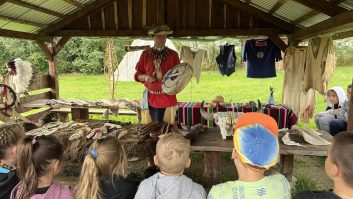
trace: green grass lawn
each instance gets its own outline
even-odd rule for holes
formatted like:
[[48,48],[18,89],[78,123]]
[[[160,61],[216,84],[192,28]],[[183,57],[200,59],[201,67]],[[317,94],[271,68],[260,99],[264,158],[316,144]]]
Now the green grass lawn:
[[[277,78],[261,79],[252,79],[246,78],[246,71],[243,69],[239,69],[229,77],[221,76],[218,71],[206,71],[202,72],[201,79],[198,85],[195,79],[177,96],[178,101],[210,101],[217,95],[223,95],[226,101],[241,102],[246,102],[259,99],[263,102],[267,101],[269,94],[269,87],[271,86],[275,88],[274,96],[277,103],[281,103],[284,71],[277,71]],[[64,99],[82,99],[93,100],[110,98],[108,85],[104,75],[59,75],[60,97]],[[115,97],[118,98],[141,99],[144,88],[142,84],[135,82],[118,82]],[[347,67],[337,67],[333,77],[329,83],[329,87],[336,86],[341,86],[346,90],[347,85],[352,82],[353,74],[353,66]],[[317,94],[317,101],[316,112],[322,111],[327,107],[323,95]],[[312,121],[308,125],[313,128],[316,127]]]

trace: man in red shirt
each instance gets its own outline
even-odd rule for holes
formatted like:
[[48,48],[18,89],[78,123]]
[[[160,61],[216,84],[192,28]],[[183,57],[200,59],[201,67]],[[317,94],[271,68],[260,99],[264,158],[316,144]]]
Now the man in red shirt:
[[173,124],[175,120],[176,109],[177,103],[176,95],[170,95],[163,93],[162,88],[162,81],[163,77],[167,72],[169,70],[175,66],[180,63],[179,57],[177,53],[173,50],[165,46],[167,35],[172,34],[172,32],[168,26],[162,25],[164,26],[157,26],[153,28],[149,31],[149,35],[153,37],[154,43],[154,47],[144,50],[136,66],[136,72],[134,76],[135,80],[144,84],[148,93],[148,104],[149,114],[150,118],[146,119],[147,123],[151,121],[164,121]]

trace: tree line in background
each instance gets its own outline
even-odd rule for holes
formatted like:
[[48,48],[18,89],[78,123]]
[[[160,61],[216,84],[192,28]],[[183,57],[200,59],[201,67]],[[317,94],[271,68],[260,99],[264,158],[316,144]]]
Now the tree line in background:
[[[59,54],[57,59],[58,63],[58,73],[73,73],[96,74],[103,74],[103,63],[106,45],[106,39],[102,38],[71,38]],[[13,59],[18,58],[29,61],[35,65],[39,70],[40,72],[44,74],[48,72],[48,63],[47,59],[35,42],[31,41],[5,38],[0,38],[0,46],[1,50],[0,59],[0,63],[4,64]],[[237,61],[238,66],[240,62],[241,52],[241,40],[233,38],[226,38],[218,40],[215,39],[211,40],[191,40],[182,39],[172,40],[178,50],[184,45],[197,48],[205,49],[208,51],[209,61],[204,67],[211,70],[217,68],[216,66],[215,59],[219,52],[219,46],[227,43],[235,45],[235,50],[238,58]],[[335,41],[336,54],[337,60],[337,65],[342,66],[353,65],[353,55],[352,51],[353,47],[353,38],[343,40]],[[123,46],[131,44],[134,39],[128,38],[114,38],[114,44],[118,60],[121,61],[125,53]]]

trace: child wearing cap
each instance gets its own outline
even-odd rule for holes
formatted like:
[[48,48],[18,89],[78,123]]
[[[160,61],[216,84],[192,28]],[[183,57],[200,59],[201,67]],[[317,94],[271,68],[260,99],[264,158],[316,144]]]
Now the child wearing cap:
[[231,199],[235,198],[254,199],[258,198],[265,199],[291,199],[290,187],[289,183],[283,175],[279,174],[268,176],[264,175],[265,171],[277,163],[279,154],[278,131],[278,127],[276,121],[271,117],[267,115],[259,113],[245,113],[238,120],[233,140],[234,140],[234,148],[232,154],[233,159],[239,175],[239,179],[235,181],[231,181],[213,186],[208,196],[209,199]]
[[333,142],[328,151],[328,155],[326,159],[325,166],[326,173],[329,178],[333,181],[334,187],[332,191],[315,191],[317,192],[306,191],[298,193],[293,199],[353,199],[353,157],[352,153],[353,149],[353,134],[348,132],[343,132],[338,134],[333,137]]
[[191,163],[189,156],[190,152],[190,141],[186,139],[181,135],[176,133],[170,133],[160,137],[156,147],[156,154],[154,157],[155,164],[160,167],[161,171],[147,179],[142,181],[136,194],[134,199],[154,199],[158,198],[163,199],[206,199],[206,193],[202,186],[194,182],[189,178],[187,176],[183,175],[184,169],[189,167]]

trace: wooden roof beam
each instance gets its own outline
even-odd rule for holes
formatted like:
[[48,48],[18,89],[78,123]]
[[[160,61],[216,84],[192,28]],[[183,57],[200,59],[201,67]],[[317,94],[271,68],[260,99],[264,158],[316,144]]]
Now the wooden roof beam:
[[7,2],[7,0],[0,0],[0,6]]
[[332,39],[336,40],[341,39],[350,38],[348,37],[353,37],[353,30],[350,31],[342,32],[334,34],[332,37]]
[[75,1],[76,0],[62,0],[65,1],[67,3],[68,3],[76,7],[81,8],[86,7],[84,5],[80,3]]
[[271,13],[271,15],[277,11],[283,4],[287,2],[287,0],[278,0],[276,4],[273,6],[269,12],[270,15]]
[[352,22],[353,14],[353,10],[351,10],[342,13],[336,16],[329,19],[323,21],[312,26],[302,29],[298,30],[294,32],[293,37],[294,39],[299,41],[308,39],[316,36],[328,34],[336,32],[348,31],[353,29],[353,20]]
[[111,3],[111,0],[96,0],[96,1],[86,6],[80,10],[68,16],[67,16],[58,22],[53,24],[52,24],[45,29],[41,30],[39,33],[40,35],[44,35],[58,30],[65,26],[82,17],[88,14],[105,6],[106,4]]
[[[254,28],[252,29],[209,29],[205,30],[191,29],[184,29],[174,30],[172,37],[198,36],[248,36],[265,35],[263,36],[272,35],[283,35],[287,33],[286,31],[280,29],[274,28]],[[147,36],[145,30],[104,30],[106,31],[98,30],[90,30],[86,31],[76,30],[60,30],[62,31],[55,32],[55,36],[61,36],[65,37],[66,36],[77,37],[92,36],[96,37],[99,36],[103,37],[118,36],[127,36],[134,37],[143,36]]]
[[46,27],[46,24],[43,24],[35,22],[19,19],[6,16],[0,15],[0,19],[3,20],[17,23],[22,24],[34,26],[44,28],[42,27]]
[[40,12],[50,15],[55,16],[60,18],[64,18],[65,16],[65,15],[60,13],[37,6],[29,3],[24,2],[26,1],[14,0],[7,0],[7,2],[24,7]]
[[36,36],[35,34],[22,32],[14,31],[10,30],[0,29],[0,37],[8,37],[21,39],[36,40]]
[[265,21],[274,25],[280,28],[289,32],[294,32],[292,31],[299,29],[294,25],[292,24],[273,16],[265,12],[247,4],[239,0],[224,0],[222,1],[232,6],[236,7],[241,10],[251,15],[255,16],[259,19]]
[[329,2],[325,0],[293,0],[295,1],[302,4],[317,11],[325,14],[331,17],[341,13],[347,11],[347,10],[343,8],[336,5],[335,3]]

